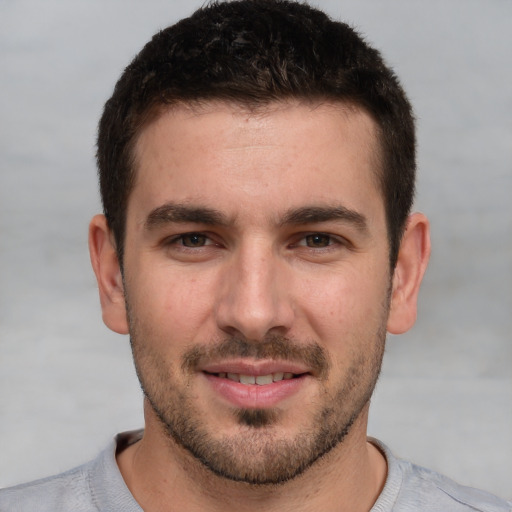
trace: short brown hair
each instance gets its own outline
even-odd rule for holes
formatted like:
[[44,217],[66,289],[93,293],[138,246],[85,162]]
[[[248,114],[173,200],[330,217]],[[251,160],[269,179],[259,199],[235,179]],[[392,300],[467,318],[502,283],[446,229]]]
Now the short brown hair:
[[391,266],[395,265],[401,238],[413,200],[415,184],[415,128],[411,106],[395,74],[384,62],[379,52],[370,46],[347,24],[334,21],[321,11],[302,3],[285,0],[238,0],[230,2],[215,2],[197,10],[193,15],[156,34],[124,71],[104,109],[99,126],[97,146],[97,159],[103,208],[110,228],[114,235],[121,264],[123,254],[127,203],[134,181],[133,149],[137,137],[148,118],[158,107],[184,102],[222,100],[255,106],[292,98],[350,103],[366,110],[377,123],[382,160],[379,174],[386,212]]

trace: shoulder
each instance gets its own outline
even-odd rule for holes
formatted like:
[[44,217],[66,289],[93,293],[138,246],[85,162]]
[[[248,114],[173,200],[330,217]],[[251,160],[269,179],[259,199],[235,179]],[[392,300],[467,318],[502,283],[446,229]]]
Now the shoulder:
[[431,510],[475,511],[486,512],[512,512],[512,504],[511,504],[485,491],[461,485],[454,481],[433,471],[401,460],[404,476],[402,494],[405,502],[416,499],[421,505],[419,510],[430,510],[430,504],[436,506]]
[[61,474],[9,488],[0,490],[0,512],[55,512],[72,510],[78,512],[89,512],[98,510],[91,501],[89,478],[91,462]]
[[487,492],[473,488],[461,485],[443,475],[401,459],[395,458],[386,446],[377,441],[372,440],[384,453],[388,462],[388,477],[383,492],[371,512],[382,512],[386,511],[403,512],[421,511],[426,512],[512,512],[512,504]]
[[127,512],[142,512],[140,508],[126,486],[116,463],[116,450],[120,450],[141,438],[141,430],[119,434],[99,455],[96,459],[61,474],[13,487],[0,490],[0,512],[94,512],[120,510]]

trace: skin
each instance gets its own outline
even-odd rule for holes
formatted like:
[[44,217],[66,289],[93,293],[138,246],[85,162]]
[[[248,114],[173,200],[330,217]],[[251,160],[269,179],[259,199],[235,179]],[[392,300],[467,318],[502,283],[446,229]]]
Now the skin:
[[[182,105],[166,112],[143,130],[136,145],[137,176],[127,212],[124,276],[120,270],[113,241],[103,216],[93,218],[90,229],[91,260],[98,279],[104,321],[113,331],[131,334],[136,368],[146,393],[144,438],[118,455],[118,463],[127,485],[145,511],[184,507],[188,510],[327,510],[370,510],[384,484],[387,466],[381,453],[366,440],[369,399],[379,372],[386,331],[398,334],[410,328],[415,321],[417,295],[430,251],[428,222],[422,214],[410,215],[393,276],[389,270],[389,252],[383,200],[377,182],[378,154],[374,121],[358,108],[329,104],[313,105],[287,102],[270,105],[264,111],[250,112],[230,104],[212,103],[193,109]],[[235,476],[256,479],[281,471],[273,467],[275,445],[288,461],[293,454],[305,452],[323,424],[331,431],[346,430],[343,440],[317,460],[279,485],[257,485],[237,481]],[[226,381],[227,395],[218,384],[225,369],[254,376],[288,370],[302,375],[282,397],[272,388],[265,399],[256,385],[238,400],[240,385]],[[231,476],[219,476],[168,433],[183,417],[196,426],[218,452]],[[218,351],[219,344],[242,338],[250,347],[246,353]],[[239,411],[260,412],[261,423],[240,420]],[[324,356],[319,366],[303,354],[313,346]],[[280,338],[291,352],[261,349]]]

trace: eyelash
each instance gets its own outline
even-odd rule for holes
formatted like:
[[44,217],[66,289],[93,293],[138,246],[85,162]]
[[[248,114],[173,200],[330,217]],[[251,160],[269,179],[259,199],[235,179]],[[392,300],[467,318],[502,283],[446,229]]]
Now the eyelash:
[[[289,245],[291,248],[298,247],[302,247],[320,251],[323,251],[331,249],[335,246],[347,246],[349,245],[348,241],[338,236],[336,236],[322,232],[312,232],[308,233],[304,233],[297,236],[296,241]],[[211,246],[221,246],[221,244],[216,243],[208,234],[201,232],[191,232],[178,235],[166,241],[165,245],[177,246],[185,250],[196,250]],[[315,238],[319,238],[327,244],[319,247],[309,246],[308,242]],[[184,240],[192,238],[200,239],[203,243],[200,245],[186,245]]]
[[[166,241],[166,245],[178,245],[185,249],[193,250],[213,245],[219,245],[212,241],[210,236],[204,233],[200,232],[191,232],[178,235]],[[204,239],[204,242],[210,241],[210,243],[203,243],[202,245],[194,246],[193,245],[189,246],[185,245],[184,241],[188,238],[192,238],[194,237]]]
[[[313,233],[305,234],[300,237],[298,241],[295,245],[301,247],[306,247],[311,249],[324,250],[331,248],[337,245],[344,245],[343,241],[340,238],[330,234],[321,232],[315,232]],[[316,238],[327,244],[317,247],[308,245],[308,242],[312,241]]]

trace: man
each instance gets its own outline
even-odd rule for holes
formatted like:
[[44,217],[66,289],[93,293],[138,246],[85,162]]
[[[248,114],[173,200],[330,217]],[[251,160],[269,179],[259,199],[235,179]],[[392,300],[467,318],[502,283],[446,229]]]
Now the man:
[[510,505],[490,495],[458,485],[444,477],[395,458],[383,444],[366,436],[369,401],[379,374],[387,332],[398,334],[407,331],[415,322],[417,294],[430,252],[428,220],[420,213],[410,214],[414,194],[415,140],[411,107],[398,81],[376,51],[366,45],[352,29],[303,4],[264,0],[214,4],[156,35],[125,70],[105,108],[98,134],[98,163],[104,214],[92,219],[89,236],[91,259],[98,282],[104,321],[111,330],[130,335],[136,369],[144,392],[145,431],[121,434],[95,461],[55,477],[1,492],[0,511],[114,511],[218,510],[431,511],[509,510]]

